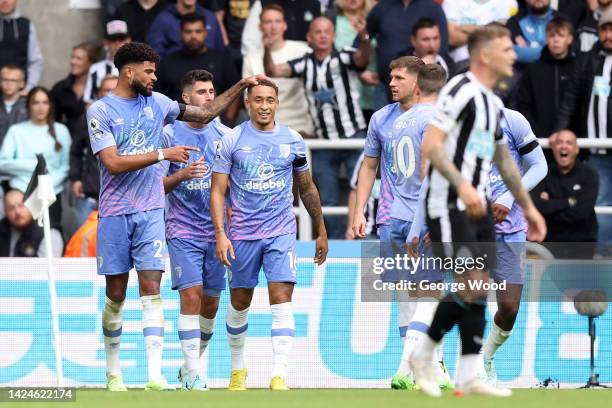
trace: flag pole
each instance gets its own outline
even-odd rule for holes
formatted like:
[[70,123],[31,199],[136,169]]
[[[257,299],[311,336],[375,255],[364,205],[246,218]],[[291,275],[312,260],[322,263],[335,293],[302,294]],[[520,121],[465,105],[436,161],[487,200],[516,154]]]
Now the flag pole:
[[[49,209],[49,199],[43,187],[39,191],[40,198],[43,204],[43,228],[47,262],[48,264],[48,282],[50,298],[53,336],[55,355],[56,375],[58,388],[64,388],[64,383],[62,359],[62,348],[59,327],[59,321],[57,307],[57,298],[53,260],[52,244]],[[51,177],[47,175],[39,175],[39,186],[45,185],[40,179],[42,177]]]

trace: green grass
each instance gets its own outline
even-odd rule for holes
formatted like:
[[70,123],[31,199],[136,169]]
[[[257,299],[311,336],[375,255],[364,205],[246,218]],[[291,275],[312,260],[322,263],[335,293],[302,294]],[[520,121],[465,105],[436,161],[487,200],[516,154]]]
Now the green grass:
[[485,397],[454,397],[451,393],[447,393],[440,399],[429,398],[418,392],[368,389],[294,390],[287,392],[273,392],[266,390],[249,390],[245,392],[231,392],[224,390],[214,390],[204,393],[166,392],[147,392],[140,390],[133,390],[126,393],[112,393],[102,390],[78,389],[77,394],[77,401],[72,403],[31,403],[1,404],[3,408],[10,406],[40,408],[44,407],[59,408],[63,407],[72,408],[118,408],[122,407],[139,408],[185,408],[189,407],[208,408],[289,408],[299,407],[316,408],[367,408],[407,407],[422,408],[434,407],[471,408],[483,407],[506,408],[543,408],[586,407],[595,408],[609,406],[612,396],[612,390],[530,390],[524,389],[514,391],[514,397],[504,399]]

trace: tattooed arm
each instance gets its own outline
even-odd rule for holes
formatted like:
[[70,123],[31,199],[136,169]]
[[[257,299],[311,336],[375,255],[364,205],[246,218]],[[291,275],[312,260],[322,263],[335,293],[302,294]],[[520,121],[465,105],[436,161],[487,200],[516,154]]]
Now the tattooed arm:
[[263,79],[266,77],[262,75],[258,75],[242,79],[226,91],[211,101],[200,107],[192,105],[186,105],[185,110],[180,118],[183,121],[204,123],[208,123],[221,114],[236,98],[240,96],[241,92],[249,86],[250,84],[257,85],[259,79]]
[[294,172],[294,179],[298,188],[300,197],[310,216],[313,220],[318,232],[318,236],[316,240],[316,252],[314,260],[319,265],[325,261],[328,250],[328,242],[326,229],[324,223],[319,194],[317,189],[312,180],[309,171],[303,171],[299,172]]

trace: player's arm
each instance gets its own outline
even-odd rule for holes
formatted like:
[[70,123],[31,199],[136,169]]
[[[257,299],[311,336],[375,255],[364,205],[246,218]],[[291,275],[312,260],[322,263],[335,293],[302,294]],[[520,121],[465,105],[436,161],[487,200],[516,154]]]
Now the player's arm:
[[192,179],[201,178],[204,176],[204,158],[200,157],[197,161],[191,163],[186,167],[181,169],[170,175],[164,177],[163,181],[164,189],[165,193],[167,194],[177,187],[181,182]]
[[225,196],[229,181],[229,174],[213,172],[212,176],[212,180],[210,204],[210,212],[215,232],[216,244],[216,254],[218,259],[226,266],[232,266],[228,257],[228,251],[233,260],[235,257],[233,247],[225,232],[224,226],[225,210],[224,211]]
[[364,214],[365,206],[368,200],[375,182],[379,162],[379,158],[365,155],[360,168],[357,182],[356,195],[353,219],[353,230],[356,236],[361,238],[365,237],[365,228],[366,222]]
[[208,123],[221,114],[241,93],[245,89],[251,84],[257,85],[259,79],[266,78],[262,74],[242,79],[235,84],[226,91],[201,107],[192,105],[181,105],[181,113],[177,118],[177,120],[188,121],[202,123]]
[[274,64],[268,44],[266,44],[267,39],[264,39],[264,70],[266,74],[271,77],[292,77],[292,70],[289,64],[285,62],[278,64]]
[[495,154],[493,159],[507,187],[523,209],[525,217],[529,224],[528,239],[532,241],[542,241],[546,235],[546,226],[543,218],[534,205],[529,195],[523,186],[521,181],[521,177],[515,162],[509,151],[508,146],[504,143],[498,143],[496,146]]
[[[139,170],[154,164],[158,163],[160,158],[159,151],[155,151],[144,154],[132,155],[120,155],[117,150],[116,146],[112,145],[103,149],[98,153],[101,161],[111,175],[116,175],[128,172]],[[173,147],[161,149],[163,154],[163,160],[182,163],[187,163],[189,158],[189,151],[199,151],[199,149],[191,146],[173,146]]]
[[316,251],[314,260],[317,265],[321,265],[326,260],[328,249],[328,240],[322,212],[319,193],[312,179],[308,170],[304,171],[294,171],[294,179],[298,189],[300,197],[305,207],[313,221],[317,230],[318,236],[316,240]]
[[[536,139],[519,149],[521,156],[521,160],[523,167],[527,169],[521,178],[521,182],[525,190],[529,192],[543,180],[547,174],[548,168],[543,151]],[[510,191],[507,191],[499,197],[492,206],[497,223],[503,221],[506,217],[514,202],[514,197]]]

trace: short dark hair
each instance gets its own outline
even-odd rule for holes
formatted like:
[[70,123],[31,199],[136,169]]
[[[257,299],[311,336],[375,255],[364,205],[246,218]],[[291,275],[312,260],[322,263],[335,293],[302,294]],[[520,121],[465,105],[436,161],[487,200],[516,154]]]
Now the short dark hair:
[[205,30],[207,29],[206,26],[206,20],[204,16],[196,13],[188,13],[186,14],[181,16],[180,22],[180,26],[181,32],[186,24],[190,24],[198,22],[202,22],[203,25]]
[[471,56],[485,44],[496,39],[505,37],[512,38],[510,30],[500,23],[493,22],[486,25],[478,27],[475,31],[470,34],[468,38],[468,49],[470,56]]
[[147,44],[139,42],[131,42],[123,45],[119,48],[114,58],[114,64],[119,71],[126,65],[132,63],[137,63],[152,62],[156,64],[159,63],[160,58],[158,53],[156,52]]
[[279,12],[283,15],[283,19],[284,17],[284,11],[283,7],[280,4],[272,3],[264,6],[260,14],[260,21],[266,11],[273,10]]
[[424,17],[419,19],[414,23],[414,24],[411,31],[411,36],[416,37],[417,34],[419,30],[429,28],[438,27],[438,24],[432,19],[428,17]]
[[546,26],[546,34],[553,33],[558,33],[563,30],[567,30],[572,36],[574,30],[572,22],[563,16],[559,15],[549,21]]
[[213,75],[208,71],[201,69],[194,69],[196,70],[191,70],[184,74],[181,80],[181,90],[185,91],[186,88],[191,87],[198,81],[203,82],[213,81]]
[[427,64],[420,69],[417,81],[420,91],[425,96],[429,96],[438,93],[447,82],[447,72],[438,64]]
[[0,67],[0,70],[4,69],[13,70],[17,70],[21,72],[25,80],[26,73],[25,69],[21,66],[13,63],[8,63],[10,64],[6,64]]
[[410,73],[414,74],[418,74],[420,70],[425,64],[420,58],[413,56],[402,56],[391,61],[389,65],[389,69],[391,70],[395,69],[404,68]]
[[275,83],[270,80],[266,79],[257,79],[258,83],[257,85],[249,84],[247,88],[247,94],[250,95],[253,88],[257,86],[265,86],[270,87],[274,89],[277,95],[278,95],[278,87]]

